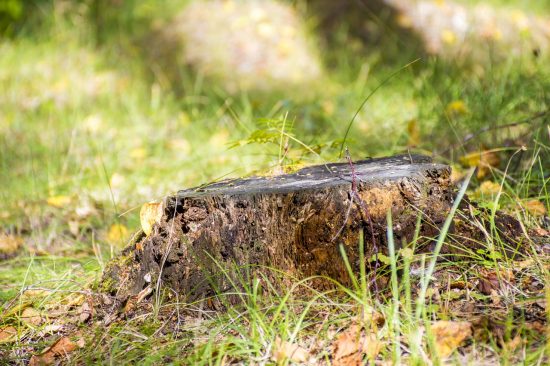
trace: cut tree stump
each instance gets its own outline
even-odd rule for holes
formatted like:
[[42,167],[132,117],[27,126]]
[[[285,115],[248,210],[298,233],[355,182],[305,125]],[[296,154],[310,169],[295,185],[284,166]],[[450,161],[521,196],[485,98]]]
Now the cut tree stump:
[[[391,209],[395,239],[398,244],[413,237],[418,217],[422,215],[421,236],[434,237],[443,223],[452,205],[454,191],[450,178],[451,169],[445,165],[432,163],[430,158],[416,155],[404,155],[394,157],[357,161],[353,165],[357,175],[357,197],[352,191],[352,176],[349,163],[337,163],[308,167],[292,174],[231,180],[181,191],[165,199],[163,217],[149,236],[139,232],[121,255],[110,263],[104,273],[100,288],[114,295],[121,301],[155,289],[160,275],[159,284],[176,292],[181,301],[190,301],[232,288],[231,284],[236,275],[262,272],[262,277],[268,280],[275,274],[265,267],[275,268],[294,277],[325,276],[345,284],[350,282],[339,248],[342,244],[354,271],[359,269],[359,235],[364,230],[365,259],[377,253],[387,253],[386,236],[386,213]],[[330,281],[317,277],[310,283],[320,290],[331,286]]]

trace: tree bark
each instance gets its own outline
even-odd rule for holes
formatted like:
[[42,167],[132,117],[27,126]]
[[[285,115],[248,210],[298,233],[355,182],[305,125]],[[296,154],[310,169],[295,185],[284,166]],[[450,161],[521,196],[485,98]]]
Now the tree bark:
[[[430,237],[436,235],[452,205],[453,189],[450,178],[450,167],[432,163],[429,158],[416,155],[405,155],[387,158],[358,161],[353,164],[356,174],[355,180],[348,163],[336,163],[309,167],[292,174],[231,180],[181,191],[165,199],[164,217],[149,236],[139,233],[121,255],[107,266],[100,287],[123,301],[149,287],[155,288],[160,275],[160,285],[177,293],[182,301],[189,301],[234,287],[235,279],[242,274],[261,274],[268,282],[274,275],[266,266],[296,277],[324,276],[348,285],[350,281],[339,247],[343,246],[353,270],[359,271],[359,232],[364,231],[364,253],[367,260],[377,253],[386,253],[386,213],[391,210],[395,240],[397,244],[411,240],[414,234],[419,215],[423,215],[419,235]],[[317,277],[310,284],[319,289],[329,288],[332,283],[325,278]]]

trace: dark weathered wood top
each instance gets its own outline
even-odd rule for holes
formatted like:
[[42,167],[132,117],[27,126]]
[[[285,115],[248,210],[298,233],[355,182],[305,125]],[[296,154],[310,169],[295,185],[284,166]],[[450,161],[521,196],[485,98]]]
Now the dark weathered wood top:
[[[177,195],[177,199],[216,195],[233,195],[263,193],[281,193],[338,186],[351,184],[351,170],[348,162],[342,162],[306,167],[294,173],[268,177],[254,177],[229,180],[179,191]],[[369,182],[399,179],[405,177],[411,177],[429,170],[439,170],[448,169],[446,165],[433,163],[430,157],[419,155],[400,155],[396,156],[355,161],[354,166],[358,179],[362,182]]]

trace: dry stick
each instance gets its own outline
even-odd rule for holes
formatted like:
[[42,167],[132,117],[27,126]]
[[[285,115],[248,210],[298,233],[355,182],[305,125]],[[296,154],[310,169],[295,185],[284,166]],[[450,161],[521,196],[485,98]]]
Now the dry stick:
[[532,121],[543,117],[550,114],[550,110],[544,110],[546,111],[539,112],[525,119],[518,121],[502,125],[494,126],[488,126],[481,129],[473,133],[466,135],[462,141],[458,144],[454,144],[442,152],[441,154],[444,154],[454,149],[459,145],[462,145],[484,133],[489,131],[502,129],[514,127],[532,122]]
[[[340,235],[348,221],[351,209],[355,200],[362,210],[360,212],[363,222],[368,222],[371,236],[372,246],[374,250],[375,257],[374,280],[375,289],[377,292],[377,287],[375,279],[377,270],[379,265],[378,262],[378,247],[375,240],[373,222],[365,202],[362,199],[359,195],[357,188],[357,176],[353,162],[348,148],[346,146],[345,151],[346,159],[350,167],[351,175],[351,188],[349,193],[350,197],[350,203],[347,210],[343,224],[334,236],[331,241],[333,241]],[[365,265],[362,262],[361,265]]]

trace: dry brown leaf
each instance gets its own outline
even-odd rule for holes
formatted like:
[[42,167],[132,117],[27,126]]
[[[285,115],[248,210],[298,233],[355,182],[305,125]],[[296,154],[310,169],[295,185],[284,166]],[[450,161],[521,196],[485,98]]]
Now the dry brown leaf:
[[532,216],[537,217],[541,217],[545,215],[547,211],[544,203],[538,200],[530,200],[524,203],[523,204],[524,207]]
[[0,327],[0,344],[9,342],[13,341],[16,337],[17,333],[17,329],[15,327],[11,326],[3,326],[5,327]]
[[498,291],[502,289],[502,287],[515,282],[515,277],[512,271],[502,269],[498,272],[492,270],[488,270],[480,270],[480,278],[478,284],[478,290],[482,293],[486,295],[493,295],[493,291],[498,293]]
[[53,365],[57,358],[65,358],[72,352],[77,348],[77,344],[73,343],[68,337],[62,337],[56,341],[53,345],[47,348],[41,353],[38,355],[33,355],[29,362],[29,366]]
[[517,349],[524,344],[524,341],[518,333],[515,337],[504,344],[504,348],[509,352],[513,352]]
[[286,360],[291,362],[300,363],[307,362],[310,355],[308,351],[304,348],[296,344],[281,340],[278,336],[275,340],[273,347],[272,359],[278,363],[282,363]]
[[332,361],[334,366],[343,366],[362,365],[365,356],[370,360],[374,360],[377,356],[382,348],[382,344],[375,334],[362,329],[359,325],[352,325],[345,331],[339,335],[332,345]]
[[80,322],[85,323],[92,315],[93,310],[88,302],[84,302],[81,307],[79,311],[80,312],[79,317]]
[[535,235],[541,237],[550,236],[550,231],[546,230],[542,228],[538,227],[533,230]]
[[42,319],[41,315],[39,311],[31,307],[26,307],[22,312],[20,317],[23,322],[28,325],[34,326],[38,326],[42,323]]
[[10,256],[16,253],[21,246],[23,242],[22,238],[14,235],[0,233],[0,257],[5,256]]
[[162,203],[150,202],[145,204],[141,207],[140,214],[140,220],[142,229],[144,233],[148,236],[151,234],[153,227],[155,223],[159,223],[162,217],[164,210]]
[[441,321],[434,322],[431,327],[431,332],[433,336],[436,351],[441,358],[446,358],[450,356],[456,348],[458,348],[466,339],[472,335],[472,324],[469,322]]

